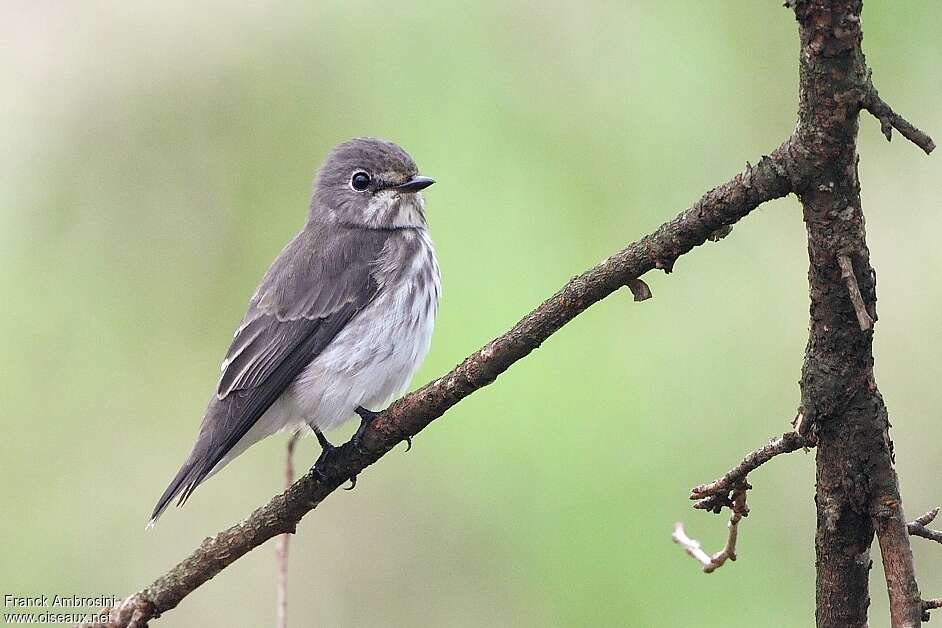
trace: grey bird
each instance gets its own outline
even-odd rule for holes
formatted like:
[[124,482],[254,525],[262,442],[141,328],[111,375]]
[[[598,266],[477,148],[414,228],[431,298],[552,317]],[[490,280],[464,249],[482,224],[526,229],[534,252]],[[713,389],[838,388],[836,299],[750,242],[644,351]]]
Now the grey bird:
[[271,265],[256,291],[222,364],[222,375],[208,404],[194,448],[155,506],[149,527],[176,497],[181,506],[200,484],[253,444],[280,430],[313,430],[323,448],[321,459],[332,447],[323,433],[359,415],[362,429],[375,414],[404,392],[429,349],[441,289],[440,270],[428,231],[421,191],[435,181],[419,174],[413,159],[400,147],[388,141],[360,137],[338,145],[329,154],[318,173],[306,223]]

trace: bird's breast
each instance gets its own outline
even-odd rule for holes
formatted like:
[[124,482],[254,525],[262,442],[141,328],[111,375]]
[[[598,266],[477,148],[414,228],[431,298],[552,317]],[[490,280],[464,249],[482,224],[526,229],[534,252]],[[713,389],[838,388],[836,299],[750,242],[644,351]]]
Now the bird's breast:
[[428,353],[441,292],[441,279],[434,248],[425,230],[412,234],[412,241],[397,244],[400,248],[394,252],[399,259],[381,259],[381,288],[375,299],[353,318],[328,347],[303,372],[292,387],[292,394],[305,420],[326,430],[352,417],[357,406],[380,410],[407,390],[414,374]]

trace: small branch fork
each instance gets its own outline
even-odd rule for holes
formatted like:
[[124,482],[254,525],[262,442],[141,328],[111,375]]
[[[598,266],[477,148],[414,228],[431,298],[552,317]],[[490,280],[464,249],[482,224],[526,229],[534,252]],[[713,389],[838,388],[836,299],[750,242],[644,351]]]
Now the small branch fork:
[[746,481],[748,474],[777,456],[813,446],[810,440],[796,432],[788,432],[751,452],[735,467],[719,478],[710,483],[697,486],[692,489],[689,498],[696,501],[694,508],[720,513],[723,507],[729,508],[731,512],[728,528],[727,542],[723,549],[712,556],[702,550],[699,542],[687,536],[683,523],[677,522],[672,536],[673,540],[684,548],[687,553],[701,564],[705,573],[711,573],[725,564],[727,560],[736,561],[736,545],[738,537],[738,526],[742,518],[748,516],[749,510],[746,504],[746,492],[753,487]]
[[701,564],[705,573],[711,573],[725,564],[727,560],[733,561],[737,560],[736,545],[738,537],[738,525],[742,518],[748,516],[749,510],[746,504],[746,493],[751,487],[748,483],[742,482],[733,489],[730,506],[731,513],[728,525],[728,535],[726,543],[722,550],[712,555],[707,554],[701,547],[699,542],[686,535],[683,522],[676,522],[672,537],[675,542],[682,546],[687,553]]
[[928,525],[936,518],[940,511],[940,507],[936,507],[913,521],[907,524],[907,529],[910,535],[919,537],[942,544],[942,531],[929,529]]
[[[940,507],[936,507],[907,524],[907,530],[910,535],[922,538],[942,544],[942,531],[934,530],[928,527],[940,513]],[[929,610],[942,608],[942,598],[922,600],[922,621],[929,621]]]

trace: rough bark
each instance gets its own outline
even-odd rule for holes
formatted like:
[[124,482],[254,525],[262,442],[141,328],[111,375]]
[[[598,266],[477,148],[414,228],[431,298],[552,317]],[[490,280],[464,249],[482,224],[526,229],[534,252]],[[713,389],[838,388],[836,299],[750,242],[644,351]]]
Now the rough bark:
[[876,275],[870,264],[857,172],[856,142],[859,113],[871,92],[869,72],[861,48],[861,0],[816,0],[795,3],[801,40],[799,124],[796,133],[799,189],[808,236],[810,307],[810,330],[801,380],[801,410],[805,429],[811,429],[817,442],[817,522],[816,545],[817,571],[817,625],[821,628],[867,626],[869,552],[875,529],[881,544],[894,626],[920,626],[922,611],[893,461],[887,412],[873,375],[872,322],[876,321]]

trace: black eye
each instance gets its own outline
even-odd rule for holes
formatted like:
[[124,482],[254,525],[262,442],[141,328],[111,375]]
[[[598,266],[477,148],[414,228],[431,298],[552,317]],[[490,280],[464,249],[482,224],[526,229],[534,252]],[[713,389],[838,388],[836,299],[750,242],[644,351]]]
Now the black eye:
[[353,174],[351,181],[351,185],[354,190],[361,191],[366,190],[371,181],[370,176],[364,172],[360,171]]

